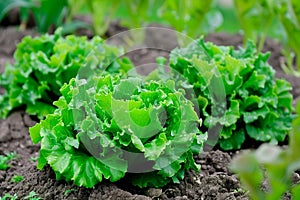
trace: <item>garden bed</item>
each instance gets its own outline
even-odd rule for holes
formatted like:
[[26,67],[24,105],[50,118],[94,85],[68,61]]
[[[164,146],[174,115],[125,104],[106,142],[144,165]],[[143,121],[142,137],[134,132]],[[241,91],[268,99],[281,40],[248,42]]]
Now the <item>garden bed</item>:
[[[7,193],[15,194],[21,199],[33,191],[40,197],[44,199],[132,199],[203,199],[207,200],[212,199],[248,199],[246,192],[242,190],[237,177],[229,171],[228,166],[233,156],[240,152],[223,152],[215,149],[215,150],[203,153],[194,159],[201,165],[201,171],[198,175],[190,170],[182,181],[178,184],[170,184],[160,189],[149,188],[147,189],[141,189],[131,186],[126,180],[122,180],[115,183],[111,183],[104,181],[91,189],[80,188],[64,181],[56,181],[55,176],[49,166],[40,171],[36,169],[36,158],[38,157],[39,145],[33,145],[29,137],[28,128],[37,122],[22,111],[16,111],[6,119],[0,121],[0,154],[16,151],[18,158],[10,162],[11,166],[7,171],[0,171],[0,197]],[[33,31],[18,32],[15,28],[7,27],[9,28],[0,28],[0,72],[3,72],[5,63],[9,62],[13,62],[13,53],[15,49],[15,45],[26,35],[38,35]],[[292,85],[293,89],[292,93],[296,101],[300,96],[300,79],[284,74],[281,69],[279,60],[282,59],[281,51],[281,46],[277,43],[271,40],[267,40],[264,50],[272,52],[269,62],[276,70],[276,76],[288,80]],[[168,56],[166,52],[151,49],[145,50],[146,49],[129,54],[135,64],[154,62],[157,56]],[[224,34],[212,34],[205,38],[219,45],[230,45],[237,46],[242,44],[242,37],[237,35],[231,36]],[[14,175],[21,175],[25,179],[19,183],[10,182]],[[247,143],[244,148],[254,148],[259,147],[257,143]],[[299,182],[299,176],[295,175],[295,181]],[[285,199],[290,199],[287,194]]]

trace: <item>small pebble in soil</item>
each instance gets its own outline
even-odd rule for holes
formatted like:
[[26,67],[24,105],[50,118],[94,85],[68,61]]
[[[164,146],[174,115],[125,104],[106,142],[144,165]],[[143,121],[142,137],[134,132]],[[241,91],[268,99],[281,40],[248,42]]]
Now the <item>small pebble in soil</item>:
[[193,177],[194,182],[200,185],[201,185],[201,181],[200,181],[199,177],[195,176],[196,177]]
[[147,190],[145,191],[147,192],[145,192],[147,196],[151,197],[151,198],[155,197],[159,197],[162,193],[162,189],[150,188]]
[[0,171],[0,182],[4,181],[5,179],[5,171]]
[[36,122],[32,120],[29,116],[30,115],[25,114],[23,118],[24,124],[28,127],[33,127],[31,126],[35,125]]
[[0,131],[1,129],[0,134],[0,142],[7,141],[12,137],[10,135],[9,132],[10,131],[8,126],[6,126],[8,125],[4,123],[0,123]]
[[188,197],[184,195],[185,196],[179,197],[175,197],[175,200],[188,200]]

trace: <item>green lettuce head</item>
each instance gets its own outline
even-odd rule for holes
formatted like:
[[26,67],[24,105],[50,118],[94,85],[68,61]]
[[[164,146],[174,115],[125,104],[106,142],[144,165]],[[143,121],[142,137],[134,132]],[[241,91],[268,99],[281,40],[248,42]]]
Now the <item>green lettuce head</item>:
[[[184,48],[172,50],[170,57],[170,66],[185,77],[188,83],[192,85],[200,106],[200,113],[204,120],[203,132],[207,131],[214,135],[216,131],[219,135],[219,144],[221,148],[227,150],[240,148],[247,138],[251,138],[255,140],[260,141],[276,143],[284,140],[291,126],[292,114],[292,95],[290,94],[291,86],[287,81],[280,79],[275,79],[274,74],[275,72],[267,61],[269,54],[258,53],[254,44],[249,41],[245,49],[234,50],[234,47],[217,46],[209,42],[205,43],[203,39],[199,39]],[[208,133],[208,140],[210,140],[210,133]]]
[[40,156],[38,162],[38,168],[42,169],[47,163],[51,166],[58,178],[74,181],[76,185],[88,187],[92,187],[104,178],[114,182],[124,177],[126,173],[131,173],[129,177],[134,185],[141,187],[160,187],[171,181],[176,182],[183,178],[185,171],[190,169],[199,170],[199,166],[194,162],[193,154],[199,154],[202,150],[203,143],[207,136],[199,131],[201,121],[194,110],[193,103],[185,98],[183,90],[175,91],[175,83],[171,80],[165,82],[152,80],[146,81],[138,77],[124,77],[103,73],[103,74],[85,79],[73,78],[61,88],[62,97],[53,104],[58,107],[53,114],[48,115],[45,119],[30,129],[30,134],[34,143],[41,142]]
[[5,118],[12,110],[23,106],[26,108],[26,112],[32,115],[36,115],[40,118],[44,118],[48,113],[52,113],[55,108],[52,104],[61,96],[60,89],[64,83],[68,83],[70,79],[76,76],[79,70],[84,70],[88,72],[87,67],[90,71],[101,70],[106,70],[112,73],[116,72],[125,71],[131,68],[129,60],[123,59],[116,59],[123,54],[123,50],[106,44],[103,39],[97,36],[90,40],[85,37],[80,37],[72,35],[63,37],[61,33],[61,29],[58,29],[53,36],[47,34],[33,38],[29,36],[23,38],[21,42],[17,45],[17,49],[14,54],[14,65],[6,65],[5,72],[0,77],[0,86],[5,87],[5,93],[0,96],[0,118]]

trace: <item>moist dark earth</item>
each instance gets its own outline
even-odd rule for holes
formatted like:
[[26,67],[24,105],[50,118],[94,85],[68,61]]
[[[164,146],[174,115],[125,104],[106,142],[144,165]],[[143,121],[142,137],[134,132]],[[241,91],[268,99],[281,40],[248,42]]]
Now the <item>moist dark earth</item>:
[[[215,199],[226,200],[240,200],[249,199],[246,192],[242,189],[237,176],[230,172],[228,166],[233,156],[240,152],[225,152],[215,149],[195,157],[196,162],[201,164],[201,173],[196,173],[192,171],[187,172],[184,179],[178,184],[170,184],[160,189],[151,188],[141,189],[132,186],[124,180],[113,183],[107,181],[97,184],[93,189],[87,189],[75,186],[70,183],[62,181],[56,181],[55,175],[49,166],[40,171],[36,167],[36,158],[38,157],[39,145],[33,145],[29,137],[28,128],[37,122],[22,111],[15,111],[6,120],[0,120],[0,155],[14,151],[18,154],[17,159],[10,161],[11,168],[6,171],[0,171],[0,197],[7,193],[12,195],[15,194],[21,199],[28,195],[30,191],[34,191],[40,197],[47,200],[58,199],[86,200],[103,199],[125,199],[129,200],[158,199],[173,199],[177,200],[190,199],[198,199],[211,200]],[[3,72],[5,63],[13,63],[13,53],[18,42],[26,35],[38,35],[34,30],[19,31],[14,27],[0,27],[0,72]],[[280,52],[282,47],[276,42],[271,40],[267,40],[264,50],[272,52],[269,62],[276,70],[276,76],[283,78],[291,82],[293,89],[292,93],[296,100],[300,95],[300,79],[285,74],[281,71],[279,60],[283,58]],[[162,50],[148,49],[144,49],[139,51],[135,51],[128,54],[135,64],[139,65],[145,63],[154,63],[157,56],[168,56],[168,52]],[[236,47],[242,44],[242,37],[238,35],[212,34],[204,38],[208,41],[212,41],[219,45],[233,45]],[[14,175],[21,175],[25,179],[19,183],[14,183],[11,180]],[[299,182],[299,175],[295,174],[295,182]],[[287,193],[283,199],[292,199]],[[253,144],[248,144],[248,146],[254,148]],[[107,36],[113,35],[112,30]],[[163,37],[164,42],[169,37]],[[162,42],[154,39],[152,42]]]

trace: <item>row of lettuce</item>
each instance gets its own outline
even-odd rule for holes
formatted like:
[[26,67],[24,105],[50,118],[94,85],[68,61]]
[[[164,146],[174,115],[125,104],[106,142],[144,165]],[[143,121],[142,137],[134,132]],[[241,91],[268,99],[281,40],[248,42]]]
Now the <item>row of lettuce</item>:
[[[152,23],[166,25],[193,38],[215,31],[223,31],[233,33],[243,32],[245,44],[250,39],[257,43],[259,51],[263,48],[265,40],[268,36],[279,39],[284,46],[284,50],[282,51],[287,61],[281,63],[286,72],[299,76],[300,64],[299,60],[300,52],[300,41],[297,36],[300,32],[300,7],[297,0],[262,0],[258,1],[254,0],[243,1],[237,0],[233,0],[233,5],[227,5],[218,0],[210,0],[200,1],[188,0],[184,1],[176,0],[168,0],[164,1],[154,0],[146,0],[123,1],[113,0],[109,1],[87,0],[55,0],[51,1],[35,0],[5,0],[0,3],[0,21],[4,18],[9,11],[15,8],[20,8],[20,27],[24,28],[33,15],[36,27],[38,31],[44,33],[50,30],[55,26],[63,26],[65,31],[69,33],[81,28],[88,28],[92,29],[94,33],[102,36],[106,34],[111,21],[119,21],[121,25],[127,28],[137,28],[146,26]],[[76,15],[82,15],[91,16],[91,24],[79,19]],[[297,68],[292,64],[295,58]]]
[[18,45],[14,57],[15,61],[13,65],[7,65],[2,75],[0,85],[6,90],[0,97],[0,114],[3,119],[16,109],[25,109],[28,114],[37,116],[41,121],[29,130],[32,142],[41,144],[38,168],[42,169],[47,163],[55,171],[57,179],[72,181],[77,185],[90,188],[104,179],[116,181],[126,177],[139,187],[162,187],[171,181],[177,183],[184,177],[185,171],[191,169],[199,171],[200,167],[193,158],[202,152],[204,145],[211,147],[217,146],[225,150],[240,149],[245,143],[254,141],[276,143],[284,141],[292,127],[293,113],[291,87],[287,81],[274,78],[274,71],[267,61],[269,54],[257,52],[255,45],[249,42],[246,47],[236,50],[232,47],[217,46],[200,38],[183,48],[176,48],[170,54],[168,65],[165,58],[158,58],[158,68],[148,75],[138,74],[130,60],[123,56],[123,48],[107,45],[103,39],[96,37],[90,40],[72,35],[63,38],[59,30],[53,35],[44,35],[35,38],[25,37]]

